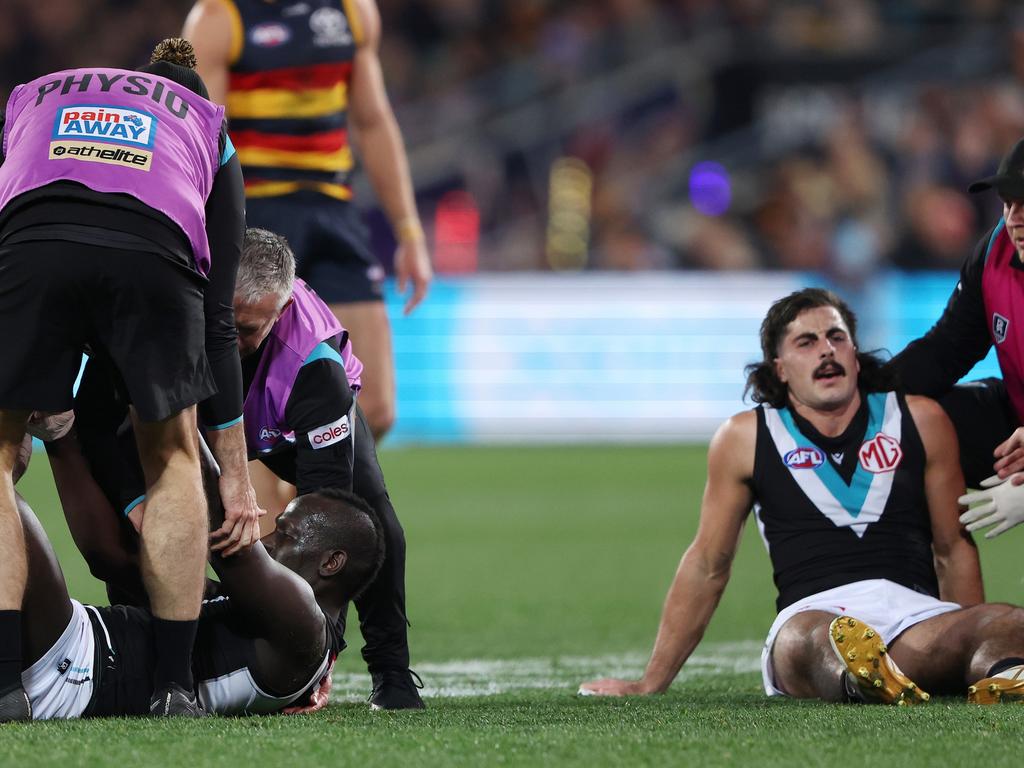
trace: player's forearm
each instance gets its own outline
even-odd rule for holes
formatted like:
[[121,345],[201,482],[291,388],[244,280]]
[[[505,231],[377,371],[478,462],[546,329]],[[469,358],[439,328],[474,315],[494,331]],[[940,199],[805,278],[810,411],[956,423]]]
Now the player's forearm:
[[206,435],[207,441],[219,468],[221,476],[238,482],[243,479],[249,484],[248,460],[243,421],[239,420],[234,424],[223,429],[215,430],[209,430]]
[[665,692],[700,641],[724,591],[730,572],[728,563],[713,563],[697,553],[688,551],[681,562],[665,602],[654,649],[641,682],[648,693]]
[[984,594],[979,559],[976,547],[969,541],[963,538],[944,551],[935,550],[934,560],[941,599],[967,606],[978,604],[984,602]]
[[363,164],[380,203],[386,213],[398,239],[406,235],[405,229],[420,225],[405,148],[397,122],[390,112],[368,123],[358,126],[357,132]]

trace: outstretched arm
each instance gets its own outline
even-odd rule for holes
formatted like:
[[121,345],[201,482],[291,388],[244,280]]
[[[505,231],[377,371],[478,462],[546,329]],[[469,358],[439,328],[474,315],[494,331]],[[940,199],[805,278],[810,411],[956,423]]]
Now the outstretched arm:
[[[145,595],[138,563],[137,546],[128,538],[119,518],[119,514],[96,480],[79,442],[77,428],[73,427],[58,439],[45,441],[45,445],[58,494],[72,537],[87,563],[93,576],[107,584],[112,584],[144,603]],[[117,462],[117,456],[93,457],[102,461]]]
[[410,313],[424,297],[433,275],[423,231],[417,210],[404,142],[386,92],[378,53],[381,34],[380,14],[373,0],[354,0],[359,29],[354,28],[358,48],[353,64],[350,110],[354,140],[357,144],[363,164],[380,203],[387,215],[398,243],[395,259],[395,270],[399,292],[405,293],[408,281],[412,283],[412,293],[405,304],[404,313]]
[[[223,593],[231,598],[234,610],[244,617],[248,625],[275,648],[288,649],[295,645],[297,638],[316,638],[321,645],[325,640],[325,618],[315,599],[310,585],[291,570],[272,559],[262,543],[258,540],[252,548],[227,557],[216,551],[210,552],[210,562],[220,581]],[[208,498],[211,530],[217,528],[224,521],[224,509],[219,496],[217,466],[205,444],[201,440],[200,453],[204,483]]]
[[733,417],[718,430],[709,448],[708,473],[701,510],[700,524],[695,539],[683,556],[666,598],[654,648],[643,677],[638,681],[606,679],[585,683],[580,687],[580,694],[615,696],[660,693],[667,689],[700,641],[726,586],[744,522],[754,500],[749,482],[752,475],[756,434],[756,413],[747,412]]

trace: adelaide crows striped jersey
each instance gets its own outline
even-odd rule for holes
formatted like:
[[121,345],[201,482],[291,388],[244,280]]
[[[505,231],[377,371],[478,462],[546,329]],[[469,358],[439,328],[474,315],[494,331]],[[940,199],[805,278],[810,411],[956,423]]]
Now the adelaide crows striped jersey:
[[248,197],[277,196],[308,188],[346,201],[352,196],[348,178],[354,163],[347,132],[347,110],[354,55],[363,37],[360,22],[352,0],[220,0],[230,7],[234,19],[227,102],[230,134],[242,165]]
[[756,503],[754,513],[773,565],[779,610],[808,595],[848,583],[868,579],[888,579],[926,594],[939,596],[931,549],[931,526],[924,488],[925,449],[903,397],[891,392],[864,394],[861,408],[842,435],[827,438],[789,408],[776,409],[765,405],[756,408],[758,421],[753,482]]

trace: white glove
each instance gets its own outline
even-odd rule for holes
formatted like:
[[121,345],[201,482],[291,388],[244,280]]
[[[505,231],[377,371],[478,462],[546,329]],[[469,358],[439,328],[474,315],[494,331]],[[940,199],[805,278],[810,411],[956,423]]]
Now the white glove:
[[982,490],[962,495],[958,500],[961,505],[968,505],[980,503],[962,514],[958,520],[971,532],[994,525],[998,526],[985,534],[985,538],[992,539],[1024,521],[1024,484],[1019,486],[993,475],[981,482]]
[[50,413],[36,410],[32,412],[26,426],[27,433],[45,442],[55,441],[65,436],[70,430],[74,423],[74,412],[70,410],[62,413]]

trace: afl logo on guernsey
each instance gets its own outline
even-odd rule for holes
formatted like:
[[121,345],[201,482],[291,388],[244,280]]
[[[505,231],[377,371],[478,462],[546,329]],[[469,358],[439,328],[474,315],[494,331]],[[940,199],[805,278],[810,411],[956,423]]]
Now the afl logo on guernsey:
[[274,22],[269,22],[254,26],[250,31],[249,35],[251,40],[254,45],[262,47],[275,47],[285,43],[291,38],[291,33],[288,27],[283,24]]
[[1006,339],[1009,322],[1007,318],[998,313],[993,313],[992,322],[992,333],[996,344],[1000,344]]
[[897,468],[903,457],[902,449],[899,442],[895,439],[882,433],[877,433],[874,438],[863,443],[858,452],[860,464],[865,470],[875,474],[891,472]]
[[264,426],[260,429],[259,438],[262,441],[270,441],[279,438],[282,434],[280,430]]
[[783,459],[786,466],[791,469],[813,469],[823,464],[825,460],[824,454],[815,447],[799,447],[788,452]]

